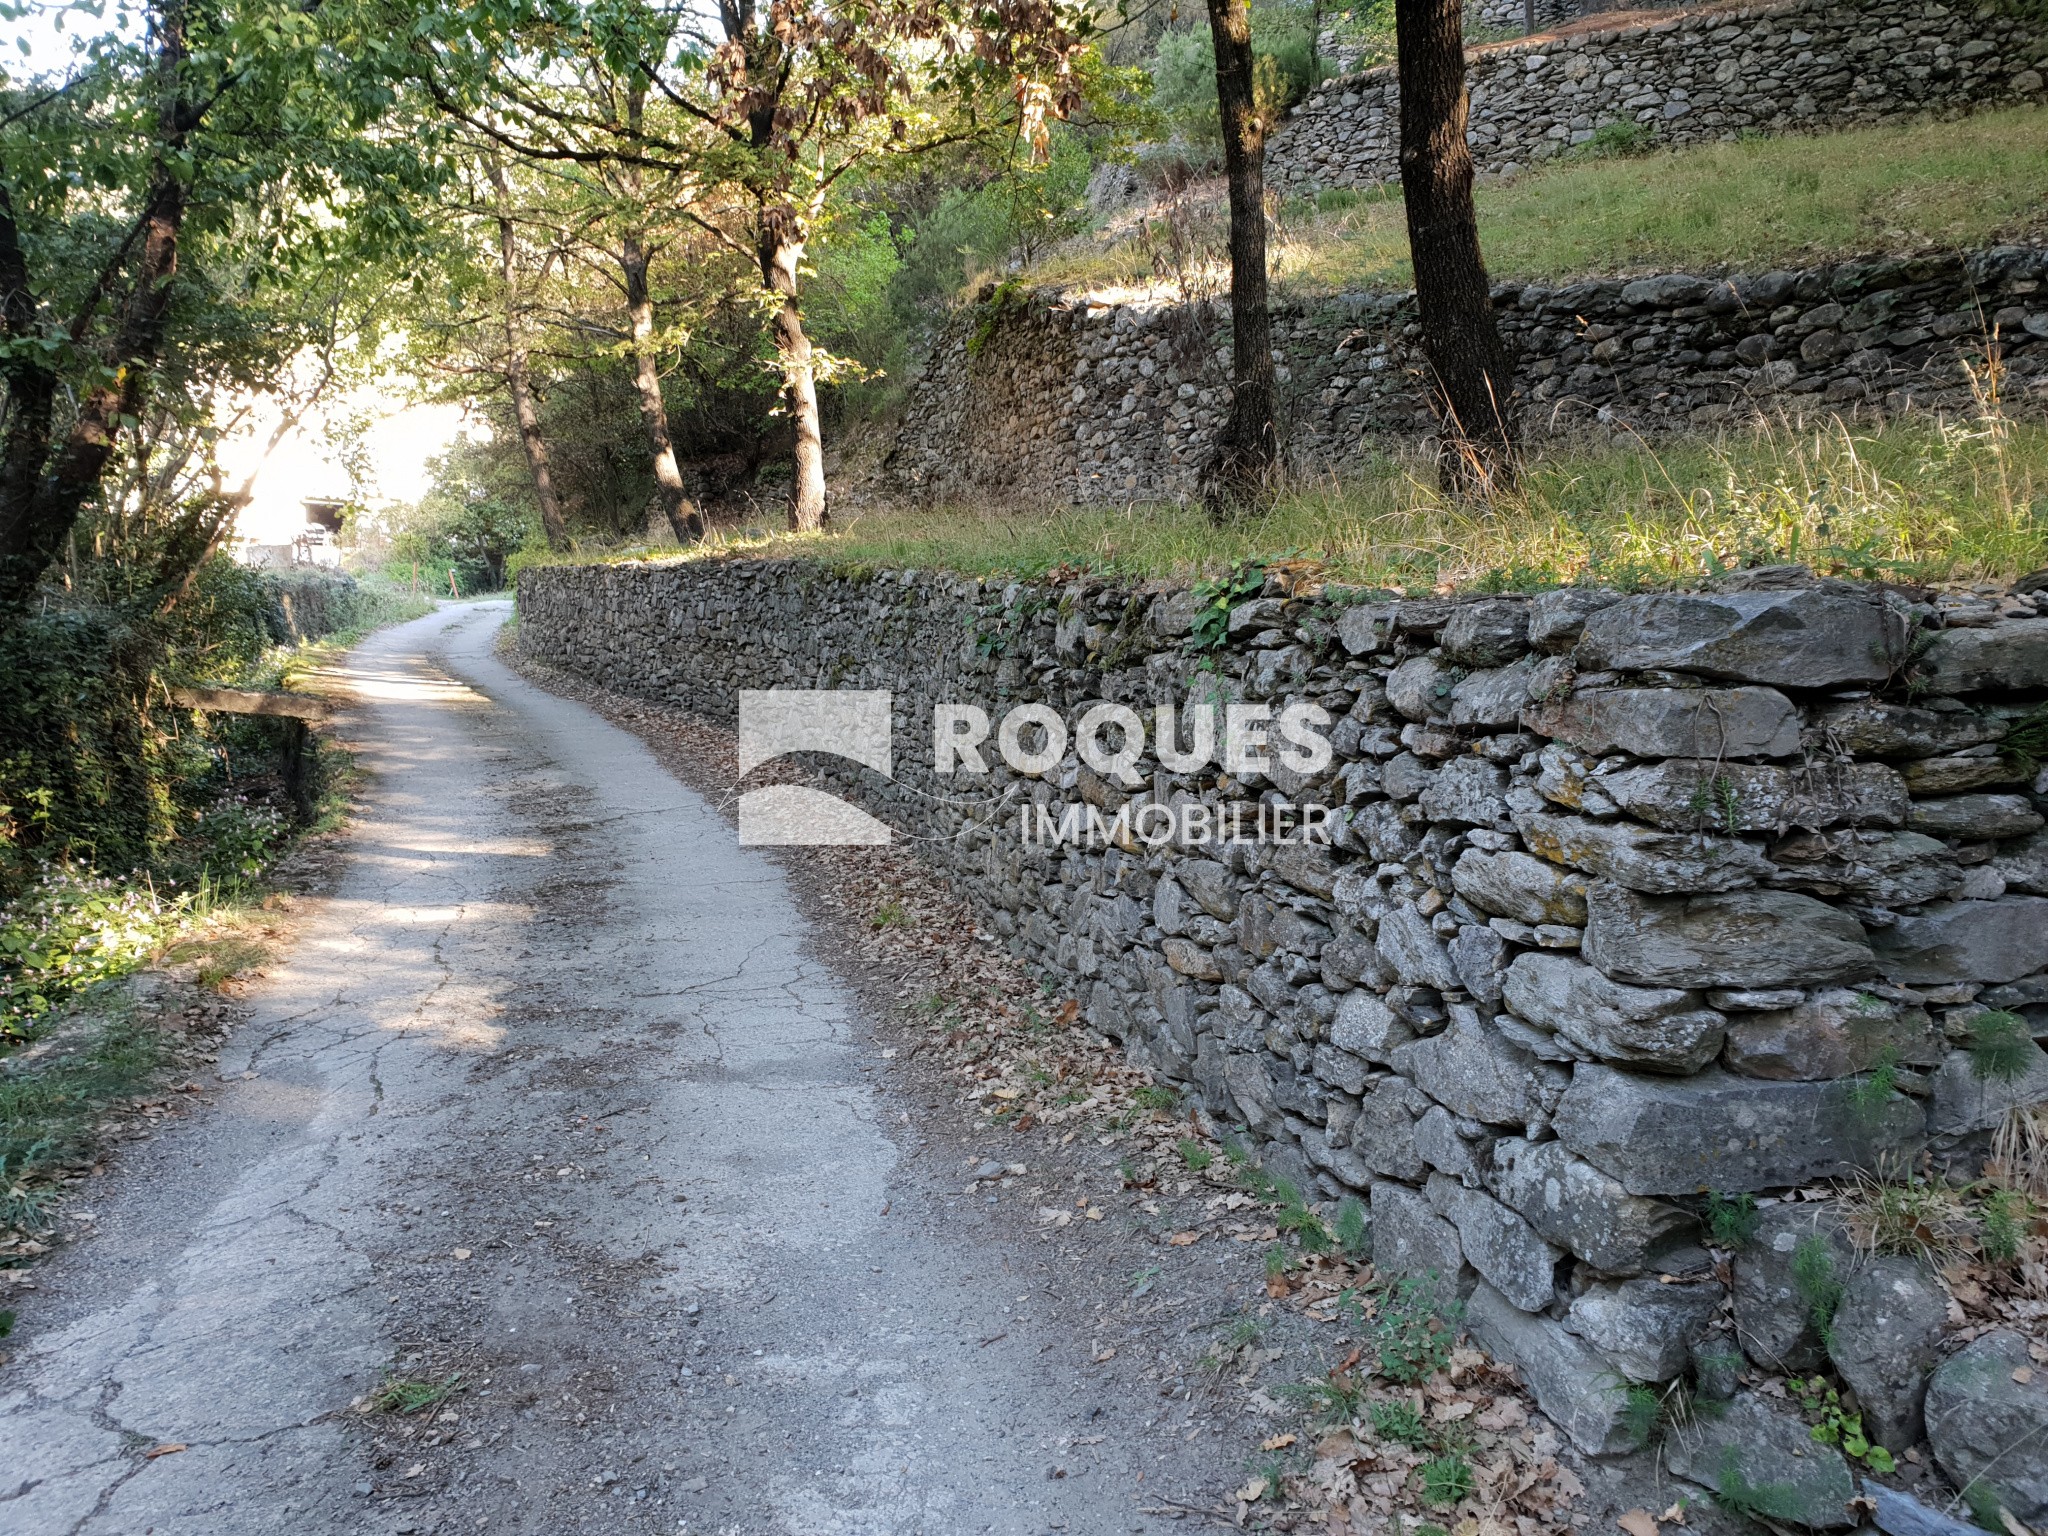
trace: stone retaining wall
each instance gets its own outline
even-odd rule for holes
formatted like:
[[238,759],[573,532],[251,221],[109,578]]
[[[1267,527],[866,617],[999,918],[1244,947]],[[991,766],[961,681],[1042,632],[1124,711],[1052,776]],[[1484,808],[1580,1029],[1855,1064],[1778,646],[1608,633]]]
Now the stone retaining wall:
[[[1500,44],[1472,54],[1469,67],[1471,146],[1481,172],[1505,175],[1585,142],[1610,121],[1640,123],[1664,146],[1731,140],[1745,133],[1822,129],[2042,97],[2044,32],[2024,7],[1997,3],[1945,5],[1935,0],[1784,0],[1780,3],[1683,13],[1651,24]],[[1275,133],[1268,148],[1267,173],[1276,186],[1293,188],[1377,185],[1398,180],[1398,90],[1392,65],[1324,82]]]
[[[1777,417],[1972,405],[1968,364],[1981,372],[1989,338],[1997,336],[2007,408],[2024,412],[2048,407],[2048,248],[2006,247],[1971,255],[1937,254],[1732,277],[1680,275],[1496,287],[1501,328],[1518,358],[1518,413],[1531,436],[1609,426],[1649,435]],[[1187,497],[1228,407],[1229,326],[1220,306],[1105,303],[1044,289],[989,300],[942,331],[913,389],[880,488],[892,495],[933,498],[991,494],[1035,501],[1112,502]],[[1373,448],[1433,431],[1411,294],[1350,294],[1278,307],[1274,325],[1288,453],[1309,472],[1352,466]]]
[[[1395,600],[1271,574],[1207,650],[1191,634],[1204,602],[1189,591],[1098,582],[1008,586],[930,572],[835,573],[808,562],[706,562],[522,572],[519,643],[529,657],[731,723],[743,688],[885,689],[894,693],[893,775],[819,755],[820,780],[916,842],[999,940],[1081,1002],[1085,1021],[1260,1141],[1267,1166],[1326,1196],[1364,1196],[1381,1273],[1435,1273],[1485,1344],[1519,1365],[1548,1413],[1589,1452],[1624,1448],[1624,1381],[1671,1381],[1730,1342],[1707,1334],[1725,1298],[1701,1233],[1709,1193],[1768,1193],[1930,1156],[1935,1169],[1971,1174],[2010,1105],[2047,1098],[2048,890],[2048,775],[2035,760],[2048,733],[2048,595],[1950,598],[1753,572],[1714,593],[1632,596],[1583,589],[1512,598]],[[1130,775],[1067,753],[1040,775],[935,773],[934,706],[1046,703],[1072,725],[1091,700],[1137,709],[1149,743]],[[1201,703],[1324,710],[1329,755],[1254,753],[1231,768],[1168,769],[1150,738],[1156,705]],[[1788,1272],[1790,1240],[1754,1243],[1737,1258],[1734,1311],[1740,1345],[1773,1369],[1820,1349]],[[1146,805],[1248,826],[1278,801],[1335,808],[1335,841],[1141,842]],[[1886,1367],[1897,1381],[1858,1385],[1867,1421],[1914,1435],[1927,1373]],[[1023,836],[1018,807],[1095,808],[1115,840],[1053,846]],[[2016,1078],[1987,1075],[1969,1045],[2003,1031]],[[1770,1235],[1808,1208],[1765,1210]]]

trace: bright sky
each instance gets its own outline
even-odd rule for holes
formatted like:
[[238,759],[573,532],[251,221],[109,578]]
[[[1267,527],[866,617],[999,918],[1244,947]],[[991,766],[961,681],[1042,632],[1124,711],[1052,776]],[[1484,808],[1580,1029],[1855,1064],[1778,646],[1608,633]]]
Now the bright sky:
[[[278,418],[275,409],[259,410],[251,428],[220,451],[225,483],[236,486],[254,469],[258,473],[251,502],[237,518],[236,533],[263,543],[290,542],[306,525],[304,499],[348,499],[357,489],[327,440],[328,423],[324,413],[311,413],[259,467],[261,451]],[[461,407],[451,404],[415,404],[387,411],[368,428],[365,441],[373,483],[359,488],[364,496],[402,501],[416,501],[428,487],[426,461],[443,450],[465,423]],[[372,388],[341,398],[337,416],[377,408],[384,398]],[[467,423],[472,438],[481,435],[480,423]]]
[[[311,413],[258,468],[262,447],[279,418],[275,408],[259,408],[246,434],[222,448],[226,484],[239,485],[253,469],[259,471],[251,503],[238,520],[237,532],[262,542],[287,542],[305,527],[304,498],[345,499],[358,490],[371,497],[415,501],[426,490],[426,460],[444,450],[464,421],[455,405],[410,405],[378,411],[386,403],[376,390],[363,390],[339,400],[337,415],[379,414],[365,442],[375,484],[353,488],[346,470],[328,443],[328,422],[324,413]],[[63,74],[81,38],[110,31],[140,32],[140,19],[125,1],[32,0],[28,14],[6,25],[9,54],[0,58],[0,70],[14,80],[38,73]]]

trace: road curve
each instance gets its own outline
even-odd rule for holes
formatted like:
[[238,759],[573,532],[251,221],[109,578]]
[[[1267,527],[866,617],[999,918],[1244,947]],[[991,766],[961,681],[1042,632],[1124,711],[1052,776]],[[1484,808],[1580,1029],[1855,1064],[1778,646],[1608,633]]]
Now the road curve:
[[[459,605],[372,638],[349,657],[349,734],[371,776],[332,895],[311,907],[299,941],[253,992],[255,1014],[222,1055],[217,1101],[123,1159],[97,1206],[99,1234],[50,1260],[0,1378],[0,1532],[10,1536],[226,1536],[347,1532],[1101,1533],[1157,1529],[1140,1494],[1201,1474],[1088,1383],[1074,1321],[991,1250],[947,1229],[942,1201],[892,1137],[909,1135],[870,1079],[875,1054],[851,995],[815,957],[781,874],[628,734],[513,674],[491,652],[505,604]],[[466,1382],[435,1425],[350,1411],[392,1368]]]

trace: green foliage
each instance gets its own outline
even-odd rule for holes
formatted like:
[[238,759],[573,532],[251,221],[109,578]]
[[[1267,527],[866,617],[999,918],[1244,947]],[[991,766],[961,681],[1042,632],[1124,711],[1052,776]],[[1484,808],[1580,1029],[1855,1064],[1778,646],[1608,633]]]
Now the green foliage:
[[1847,1093],[1853,1114],[1866,1123],[1878,1121],[1891,1101],[1897,1086],[1897,1074],[1900,1058],[1896,1047],[1887,1044],[1881,1051],[1869,1071],[1855,1080]]
[[1340,1203],[1331,1231],[1336,1243],[1346,1257],[1361,1261],[1370,1256],[1370,1232],[1363,1203],[1354,1197],[1347,1197]]
[[95,984],[138,968],[190,911],[191,895],[162,899],[152,889],[95,875],[66,864],[51,867],[28,891],[0,911],[0,1046],[23,1036],[58,1004]]
[[1183,1137],[1177,1141],[1176,1148],[1185,1166],[1190,1172],[1201,1173],[1213,1165],[1215,1154],[1213,1150],[1191,1137]]
[[391,555],[401,568],[417,560],[440,576],[439,590],[445,590],[447,572],[453,571],[463,597],[505,588],[509,559],[525,545],[540,543],[540,528],[524,466],[463,434],[428,464],[432,486],[416,505],[392,516]]
[[1629,119],[1614,119],[1602,124],[1592,132],[1591,137],[1574,148],[1571,153],[1574,158],[1588,160],[1632,157],[1648,153],[1655,145],[1655,133],[1648,125]]
[[1198,606],[1192,629],[1192,645],[1197,651],[1219,649],[1227,641],[1229,620],[1236,607],[1257,596],[1263,589],[1265,578],[1265,561],[1255,559],[1238,562],[1223,578],[1199,580],[1194,584],[1193,594]]
[[1734,1250],[1743,1249],[1754,1238],[1760,1220],[1754,1195],[1745,1193],[1726,1196],[1718,1192],[1711,1192],[1708,1197],[1707,1221],[1710,1239],[1717,1247]]
[[385,1380],[369,1397],[369,1406],[375,1411],[402,1415],[415,1414],[439,1405],[466,1388],[460,1373],[441,1379],[406,1377],[387,1372]]
[[1974,1523],[1981,1529],[2004,1536],[2008,1529],[2004,1518],[2009,1502],[1995,1485],[1980,1477],[1970,1481],[1959,1491]]
[[1426,1448],[1434,1444],[1434,1434],[1422,1413],[1413,1403],[1404,1399],[1373,1401],[1368,1410],[1370,1422],[1376,1435],[1383,1439],[1419,1448]]
[[1423,1464],[1419,1470],[1421,1480],[1420,1497],[1424,1504],[1433,1508],[1441,1508],[1455,1504],[1471,1495],[1475,1485],[1474,1473],[1469,1459],[1459,1451],[1446,1451]]
[[2010,1189],[1994,1189],[1985,1196],[1981,1208],[1982,1231],[1981,1244],[1984,1257],[1994,1263],[2009,1264],[2017,1262],[2021,1255],[2026,1233],[2026,1222],[2033,1209],[2026,1196]]
[[10,1335],[17,1321],[17,1314],[11,1310],[0,1310],[0,1340],[3,1340]]
[[1716,1478],[1716,1501],[1725,1511],[1741,1517],[1799,1524],[1806,1510],[1796,1485],[1785,1483],[1755,1484],[1750,1481],[1743,1467],[1739,1448],[1730,1445],[1724,1452]]
[[[1160,36],[1150,66],[1153,107],[1182,140],[1203,148],[1217,148],[1221,144],[1213,39],[1209,26],[1197,16],[1189,27],[1168,30]],[[1313,55],[1309,8],[1281,4],[1252,6],[1255,108],[1270,126],[1312,89],[1323,73]]]
[[1846,1288],[1837,1270],[1828,1239],[1816,1232],[1800,1240],[1793,1253],[1792,1274],[1794,1287],[1807,1311],[1810,1322],[1825,1345],[1832,1349],[1834,1319]]
[[1853,1462],[1861,1462],[1877,1473],[1888,1475],[1895,1471],[1894,1459],[1887,1449],[1872,1442],[1863,1431],[1860,1414],[1844,1411],[1839,1392],[1821,1376],[1808,1379],[1794,1378],[1786,1383],[1812,1425],[1811,1436],[1815,1442],[1837,1447]]
[[1132,1101],[1142,1108],[1155,1112],[1170,1113],[1178,1107],[1179,1094],[1169,1085],[1153,1083],[1141,1085],[1132,1092]]
[[165,1052],[160,1035],[136,1021],[130,1008],[122,1004],[88,1015],[80,1024],[80,1039],[31,1062],[0,1059],[0,1225],[40,1226],[49,1205],[48,1174],[85,1154],[106,1106],[138,1091],[158,1068]]
[[1656,1435],[1663,1418],[1665,1403],[1664,1395],[1653,1387],[1638,1382],[1626,1385],[1621,1421],[1624,1428],[1638,1448],[1649,1445]]
[[1348,1425],[1356,1418],[1363,1403],[1363,1385],[1347,1372],[1338,1371],[1322,1379],[1285,1384],[1277,1390],[1281,1398],[1305,1410],[1318,1428],[1332,1428]]
[[1416,1385],[1448,1365],[1455,1337],[1453,1320],[1457,1305],[1440,1306],[1436,1292],[1438,1278],[1433,1271],[1427,1275],[1402,1277],[1381,1293],[1368,1330],[1368,1341],[1375,1354],[1380,1375],[1399,1385]]
[[2030,1031],[2024,1018],[2005,1010],[1985,1010],[1969,1021],[1971,1073],[1981,1080],[2012,1082],[2024,1076],[2034,1056]]

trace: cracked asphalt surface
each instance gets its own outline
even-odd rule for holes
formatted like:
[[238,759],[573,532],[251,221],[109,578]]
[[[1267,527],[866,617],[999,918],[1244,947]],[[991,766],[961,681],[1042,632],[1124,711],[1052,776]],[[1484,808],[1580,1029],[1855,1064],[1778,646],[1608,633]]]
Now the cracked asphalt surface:
[[[216,1102],[125,1156],[97,1204],[98,1236],[52,1258],[0,1381],[0,1532],[8,1536],[227,1536],[263,1532],[1115,1532],[1165,1529],[1148,1507],[1228,1482],[1233,1471],[1183,1435],[1146,1432],[1161,1413],[1090,1366],[1088,1328],[1100,1299],[1048,1286],[1033,1254],[951,1220],[960,1184],[925,1171],[910,1114],[876,1083],[880,1058],[853,992],[823,964],[781,873],[630,735],[509,671],[491,652],[507,604],[456,606],[373,638],[351,655],[345,678],[358,700],[344,729],[371,775],[335,885],[249,999],[255,1014],[223,1051]],[[388,1373],[465,1385],[446,1405],[405,1419],[353,1409]]]

